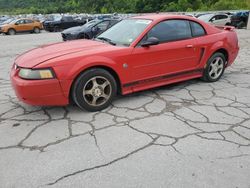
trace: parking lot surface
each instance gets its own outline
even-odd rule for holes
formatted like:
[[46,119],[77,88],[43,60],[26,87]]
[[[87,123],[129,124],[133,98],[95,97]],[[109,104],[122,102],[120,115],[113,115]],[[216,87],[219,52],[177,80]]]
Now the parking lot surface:
[[45,44],[61,41],[60,33],[54,33],[28,34],[12,36],[0,36],[0,183],[0,187],[20,188],[25,187],[100,187],[104,188],[123,187],[151,187],[196,188],[201,187],[250,188],[250,32],[246,30],[239,30],[238,34],[241,48],[240,53],[234,65],[226,70],[221,80],[215,83],[205,83],[199,80],[193,80],[125,96],[119,96],[108,109],[95,113],[81,111],[76,106],[58,107],[37,107],[25,105],[17,99],[11,87],[9,73],[13,62],[16,56],[29,49]]

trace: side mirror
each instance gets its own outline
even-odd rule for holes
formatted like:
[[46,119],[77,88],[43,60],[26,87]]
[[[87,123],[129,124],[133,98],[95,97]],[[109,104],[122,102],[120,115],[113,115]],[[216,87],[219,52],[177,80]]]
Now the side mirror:
[[144,42],[140,45],[143,47],[146,47],[154,45],[158,45],[160,42],[158,38],[154,37],[151,37],[149,38]]
[[20,25],[17,23],[15,23],[15,25]]
[[91,32],[96,32],[97,31],[97,27],[95,26],[94,27],[93,26],[91,30],[93,31]]
[[212,24],[215,20],[215,18],[213,18],[209,20],[211,21],[209,22],[212,22]]

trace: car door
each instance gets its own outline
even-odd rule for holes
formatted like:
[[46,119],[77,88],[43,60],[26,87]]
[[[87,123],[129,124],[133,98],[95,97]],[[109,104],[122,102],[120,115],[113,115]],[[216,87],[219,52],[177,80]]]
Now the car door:
[[15,29],[18,33],[19,32],[27,31],[27,28],[25,23],[25,19],[22,19],[18,20],[15,24]]
[[[198,66],[199,60],[199,52],[196,48],[196,39],[192,38],[190,26],[189,22],[186,20],[167,20],[160,23],[155,26],[149,31],[138,45],[134,49],[131,56],[130,62],[130,66],[132,66],[132,75],[134,81],[151,79],[152,78],[156,78],[160,76],[177,75],[193,70]],[[140,44],[145,40],[150,37],[154,37],[159,38],[160,44],[152,46],[146,47],[142,47]]]
[[62,17],[59,23],[60,24],[57,24],[60,29],[64,29],[68,28],[67,18],[66,17]]
[[34,27],[34,21],[27,19],[25,21],[25,27],[26,31],[33,31]]
[[226,24],[228,21],[228,16],[226,15],[218,15],[214,16],[211,20],[211,22],[215,25],[222,26],[226,25]]
[[76,22],[74,21],[72,17],[68,16],[64,18],[65,27],[64,25],[63,29],[65,29],[70,28],[76,26]]

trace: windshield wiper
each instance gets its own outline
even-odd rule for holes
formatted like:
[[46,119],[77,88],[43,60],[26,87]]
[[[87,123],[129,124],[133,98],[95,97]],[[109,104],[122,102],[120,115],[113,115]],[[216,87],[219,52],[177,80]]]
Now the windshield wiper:
[[105,37],[98,37],[95,39],[97,39],[107,42],[112,45],[116,45],[116,43],[112,41],[112,40]]

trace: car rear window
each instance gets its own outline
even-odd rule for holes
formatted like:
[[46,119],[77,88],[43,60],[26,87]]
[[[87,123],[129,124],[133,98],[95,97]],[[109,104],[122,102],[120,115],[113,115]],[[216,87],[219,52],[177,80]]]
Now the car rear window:
[[192,30],[192,34],[194,38],[195,37],[204,36],[206,33],[203,27],[199,24],[195,22],[190,21],[191,26]]

